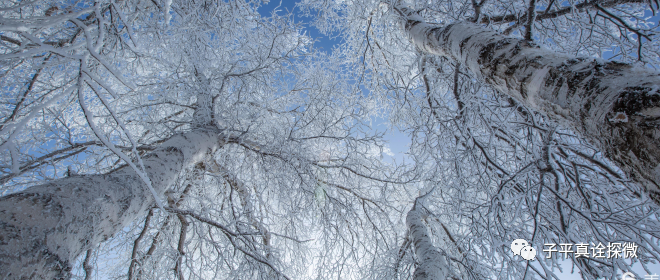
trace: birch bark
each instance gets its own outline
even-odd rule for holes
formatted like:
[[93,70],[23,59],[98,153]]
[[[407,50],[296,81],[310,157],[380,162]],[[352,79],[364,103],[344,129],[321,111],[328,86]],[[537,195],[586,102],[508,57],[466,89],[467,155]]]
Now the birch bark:
[[408,213],[406,219],[407,228],[408,227],[418,261],[418,265],[413,276],[415,280],[441,280],[446,279],[448,266],[441,252],[434,246],[426,225],[424,222],[424,217],[426,213],[425,209],[420,205],[418,198],[413,207]]
[[592,58],[578,57],[557,53],[524,40],[508,37],[474,23],[461,22],[445,25],[429,24],[408,8],[400,7],[399,11],[403,18],[406,32],[415,46],[426,53],[449,57],[466,66],[469,70],[483,78],[497,90],[514,98],[526,106],[549,116],[564,126],[574,129],[595,145],[631,179],[641,184],[655,202],[660,204],[660,147],[658,143],[660,136],[660,73],[632,65]]
[[[154,201],[153,195],[144,187],[143,182],[132,168],[126,166],[110,173],[102,175],[78,175],[57,180],[0,198],[0,279],[69,279],[71,268],[76,257],[95,245],[107,239],[130,223],[137,217],[144,214]],[[144,158],[145,169],[159,195],[163,194],[175,180],[179,172],[186,166],[201,161],[207,153],[214,151],[224,143],[216,131],[200,130],[174,136],[150,155]]]

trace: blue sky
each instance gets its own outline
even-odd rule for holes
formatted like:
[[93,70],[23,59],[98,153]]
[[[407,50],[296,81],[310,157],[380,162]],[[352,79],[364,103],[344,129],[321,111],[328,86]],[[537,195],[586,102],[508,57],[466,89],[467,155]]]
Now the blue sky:
[[[271,0],[269,3],[258,8],[258,12],[263,16],[268,17],[273,10],[277,9],[279,15],[283,15],[290,11],[294,11],[294,21],[297,23],[303,23],[305,27],[305,31],[307,35],[316,40],[314,46],[321,51],[330,53],[334,46],[341,43],[340,38],[331,38],[323,34],[317,29],[310,24],[311,17],[303,17],[299,15],[300,10],[295,7],[296,1],[288,0]],[[406,159],[405,154],[409,148],[410,140],[406,134],[397,130],[389,130],[384,139],[388,144],[390,150],[394,156],[384,156],[384,160],[388,162],[395,160],[399,163]],[[377,118],[372,121],[372,130],[380,132],[388,130],[388,121],[384,118]]]
[[[299,14],[299,9],[294,12],[294,20],[297,24],[303,22],[306,26],[305,30],[310,37],[317,40],[314,45],[317,48],[319,48],[323,51],[330,52],[335,44],[340,43],[340,40],[335,38],[331,38],[322,34],[319,30],[312,26],[309,22],[312,19],[308,17],[301,17]],[[279,16],[287,13],[287,11],[294,11],[296,2],[291,0],[270,0],[269,3],[258,8],[258,12],[263,16],[269,16],[273,10],[277,8]]]

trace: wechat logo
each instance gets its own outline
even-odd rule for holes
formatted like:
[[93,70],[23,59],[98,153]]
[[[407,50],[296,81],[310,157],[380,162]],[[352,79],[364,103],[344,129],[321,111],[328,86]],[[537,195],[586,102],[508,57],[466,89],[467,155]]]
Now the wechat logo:
[[529,246],[529,244],[526,240],[522,239],[515,239],[511,244],[511,250],[513,251],[514,255],[519,255],[524,259],[529,261],[530,260],[534,260],[536,255],[536,251],[533,247]]

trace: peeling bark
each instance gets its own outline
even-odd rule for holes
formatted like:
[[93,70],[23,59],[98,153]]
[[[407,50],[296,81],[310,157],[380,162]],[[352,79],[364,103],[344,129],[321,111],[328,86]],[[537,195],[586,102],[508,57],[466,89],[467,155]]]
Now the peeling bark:
[[412,42],[422,51],[432,54],[449,57],[462,64],[488,82],[493,88],[512,97],[527,107],[546,114],[564,126],[575,130],[596,146],[631,179],[641,184],[655,201],[660,204],[660,130],[660,73],[627,64],[592,58],[583,58],[557,53],[524,40],[508,37],[474,23],[460,22],[444,26],[424,22],[422,18],[407,8],[398,8],[405,19],[405,28]]
[[[108,174],[100,175],[78,175],[57,180],[0,198],[0,279],[66,279],[70,277],[71,267],[77,256],[110,237],[138,217],[145,214],[155,200],[135,171],[127,166]],[[184,167],[202,160],[207,153],[224,144],[216,131],[200,130],[172,137],[151,154],[143,159],[146,170],[158,194],[162,195],[174,181]]]

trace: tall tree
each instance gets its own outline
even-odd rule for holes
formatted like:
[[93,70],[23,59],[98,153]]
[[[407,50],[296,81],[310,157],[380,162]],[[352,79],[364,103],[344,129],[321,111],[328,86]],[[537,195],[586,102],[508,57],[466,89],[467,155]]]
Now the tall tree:
[[[0,199],[0,274],[3,279],[65,279],[82,274],[137,279],[173,278],[180,279],[287,279],[315,275],[320,278],[360,277],[364,267],[372,267],[376,257],[389,248],[398,231],[389,216],[400,209],[390,204],[405,176],[380,164],[382,134],[368,133],[367,119],[378,113],[378,100],[361,95],[358,87],[338,69],[337,60],[311,50],[311,42],[287,16],[262,17],[255,11],[261,2],[241,1],[92,1],[35,1],[31,2],[3,2],[0,24],[3,97],[1,132],[3,195]],[[116,267],[94,273],[95,260],[108,264],[113,255],[123,257]],[[114,246],[130,246],[129,250],[113,252]],[[303,253],[315,249],[323,255]]]
[[[316,52],[290,14],[262,17],[257,11],[260,1],[122,1],[42,1],[1,3],[0,14],[0,77],[3,91],[0,130],[0,276],[10,279],[76,278],[159,279],[537,279],[559,279],[566,268],[559,255],[544,261],[544,243],[636,244],[636,258],[566,258],[584,279],[610,278],[635,266],[659,261],[659,206],[654,203],[652,173],[616,162],[619,147],[608,150],[590,129],[604,117],[609,132],[638,131],[655,133],[654,96],[640,104],[623,104],[640,113],[595,105],[601,95],[588,99],[606,75],[644,73],[639,83],[658,80],[648,69],[659,65],[655,27],[645,16],[658,8],[645,1],[436,1],[413,3],[378,1],[301,1],[302,14],[313,15],[318,28],[344,39],[331,55]],[[372,117],[386,117],[412,139],[408,154],[413,164],[389,163],[381,159],[386,150],[382,133],[372,132]],[[508,244],[519,237],[530,241],[540,254],[529,263],[511,253]],[[628,79],[618,92],[610,87],[613,96],[630,89]],[[582,125],[576,111],[593,120]],[[538,88],[557,88],[546,97]],[[600,57],[570,60],[571,55]],[[428,34],[445,36],[449,45]],[[611,56],[622,62],[604,62]]]
[[[659,109],[658,72],[650,69],[658,67],[660,60],[658,53],[657,25],[645,15],[656,12],[657,4],[639,0],[566,2],[548,1],[517,1],[509,2],[476,1],[442,1],[431,3],[414,3],[409,7],[402,1],[357,1],[354,5],[346,6],[340,2],[334,5],[313,1],[305,1],[305,7],[318,10],[324,14],[316,25],[327,32],[342,31],[354,56],[363,55],[372,63],[370,71],[381,73],[396,69],[397,60],[391,54],[411,51],[410,47],[401,42],[402,38],[409,38],[415,49],[426,54],[441,56],[463,64],[471,72],[488,82],[491,87],[512,97],[525,106],[549,116],[556,122],[581,134],[595,145],[631,179],[643,185],[649,194],[660,202],[660,148],[657,143]],[[602,60],[608,56],[621,59],[617,61]],[[508,35],[516,32],[520,37]]]
[[[510,96],[527,107],[546,114],[565,127],[575,130],[593,143],[631,179],[643,185],[650,196],[660,204],[660,147],[658,143],[658,119],[660,115],[660,74],[655,71],[615,61],[605,61],[601,59],[578,57],[559,53],[539,47],[532,39],[534,24],[526,23],[524,39],[512,38],[470,22],[459,22],[451,24],[427,24],[424,19],[408,8],[400,6],[397,10],[405,20],[405,28],[416,47],[425,52],[450,58],[464,64],[466,68],[488,82],[495,89]],[[612,14],[596,3],[596,8],[607,16]],[[645,32],[632,29],[637,33],[640,45]],[[531,6],[529,15],[537,15],[536,6]],[[535,17],[528,17],[527,21],[535,22]],[[644,57],[639,53],[640,60]]]
[[[339,49],[366,79],[365,85],[375,94],[387,95],[394,104],[389,118],[401,129],[409,132],[413,140],[410,151],[427,186],[436,188],[426,199],[428,217],[425,221],[437,249],[448,253],[449,277],[477,279],[489,278],[520,279],[532,275],[546,279],[558,279],[556,258],[550,266],[541,261],[521,263],[505,245],[518,238],[529,239],[540,253],[546,243],[580,243],[636,242],[649,259],[657,259],[657,235],[641,228],[656,228],[657,190],[657,104],[658,74],[653,69],[659,66],[657,27],[647,16],[656,13],[657,4],[639,1],[354,1],[349,5],[344,1],[310,1],[301,4],[308,15],[317,15],[316,26],[326,32],[339,34],[345,42]],[[617,260],[571,258],[584,279],[609,277],[632,268]],[[406,258],[411,241],[403,240],[401,250],[392,262],[394,271],[401,273],[407,267],[423,266],[422,259]],[[456,245],[440,241],[444,235],[452,236]],[[611,218],[617,215],[644,225]]]

